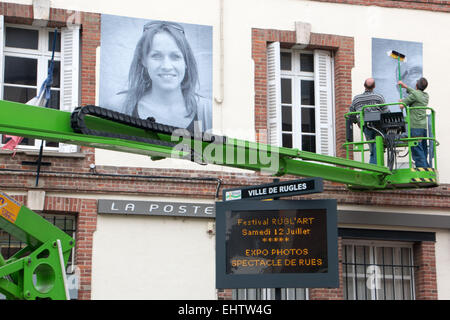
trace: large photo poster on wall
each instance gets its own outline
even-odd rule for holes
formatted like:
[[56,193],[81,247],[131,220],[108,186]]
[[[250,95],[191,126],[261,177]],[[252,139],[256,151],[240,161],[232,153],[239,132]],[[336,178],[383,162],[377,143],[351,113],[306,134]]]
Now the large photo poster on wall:
[[198,25],[169,21],[153,20],[101,14],[101,37],[99,99],[99,106],[143,119],[154,118],[156,122],[194,131],[194,126],[203,131],[212,129],[212,26]]
[[[423,70],[423,52],[422,43],[416,42],[376,38],[372,38],[372,75],[376,82],[376,87],[375,91],[383,95],[385,99],[386,103],[398,102],[400,95],[399,89],[397,84],[400,72],[401,80],[410,87],[415,88],[416,81],[422,76]],[[405,55],[406,59],[400,63],[400,70],[398,68],[398,60],[388,54],[393,50]],[[406,97],[406,90],[403,88],[402,97]]]

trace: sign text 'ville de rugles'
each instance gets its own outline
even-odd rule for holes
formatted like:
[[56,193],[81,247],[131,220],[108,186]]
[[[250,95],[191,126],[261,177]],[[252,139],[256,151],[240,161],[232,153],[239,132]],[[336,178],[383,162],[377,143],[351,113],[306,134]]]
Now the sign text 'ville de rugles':
[[223,197],[224,201],[251,199],[263,199],[279,197],[285,197],[306,194],[323,192],[323,179],[319,178],[311,178],[307,179],[303,179],[280,182],[240,188],[224,189],[223,192]]
[[98,214],[105,214],[138,215],[167,216],[188,217],[209,218],[215,218],[215,208],[214,204],[196,203],[161,202],[153,201],[116,200],[98,200]]

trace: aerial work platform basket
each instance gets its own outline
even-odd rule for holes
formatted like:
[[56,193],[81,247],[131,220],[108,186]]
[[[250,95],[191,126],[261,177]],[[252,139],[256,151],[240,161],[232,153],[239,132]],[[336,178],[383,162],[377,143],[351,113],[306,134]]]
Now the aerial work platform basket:
[[[374,145],[377,157],[377,165],[382,166],[386,166],[391,170],[392,174],[385,177],[386,184],[386,188],[418,188],[435,187],[439,184],[437,166],[437,147],[439,144],[436,139],[435,122],[435,111],[431,108],[426,106],[405,108],[406,116],[401,112],[382,113],[377,111],[365,112],[367,108],[398,105],[402,104],[406,107],[402,102],[393,103],[364,106],[360,111],[345,114],[347,121],[347,128],[346,143],[343,145],[346,151],[346,159],[359,158],[365,163],[365,153],[370,151],[370,145]],[[428,124],[427,135],[419,137],[411,135],[411,111],[420,110],[426,110]],[[419,142],[426,140],[427,144],[427,161],[430,167],[416,167],[412,155],[411,149],[418,146]],[[357,116],[357,123],[360,128],[367,127],[374,130],[378,133],[374,140],[366,140],[362,128],[360,131],[360,141],[353,141],[353,134],[351,126],[351,118]],[[353,189],[360,189],[360,186],[350,187]],[[406,157],[407,161],[400,161]]]

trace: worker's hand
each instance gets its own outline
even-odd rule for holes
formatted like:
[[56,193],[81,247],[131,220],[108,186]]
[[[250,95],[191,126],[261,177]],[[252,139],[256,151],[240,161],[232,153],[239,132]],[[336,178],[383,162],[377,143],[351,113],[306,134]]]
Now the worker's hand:
[[398,81],[398,85],[402,86],[401,87],[406,89],[407,87],[407,85],[401,81]]
[[[405,105],[404,107],[404,104],[399,104],[400,109],[404,109]],[[399,99],[399,102],[403,102],[402,98],[400,101]]]

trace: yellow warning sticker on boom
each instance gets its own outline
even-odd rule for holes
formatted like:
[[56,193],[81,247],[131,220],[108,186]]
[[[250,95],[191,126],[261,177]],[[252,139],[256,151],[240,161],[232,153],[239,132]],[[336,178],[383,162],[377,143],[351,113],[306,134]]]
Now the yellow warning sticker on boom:
[[0,192],[0,216],[12,223],[14,224],[16,220],[21,207],[15,200]]

